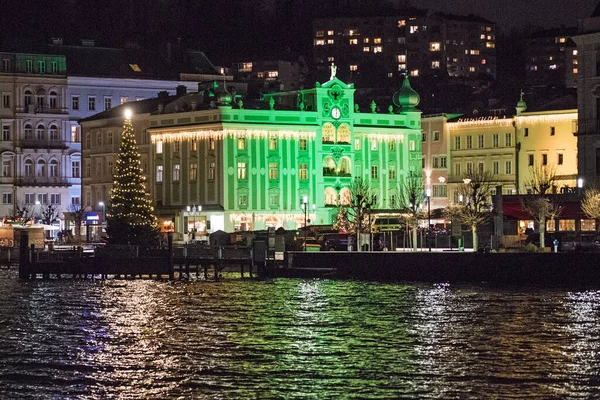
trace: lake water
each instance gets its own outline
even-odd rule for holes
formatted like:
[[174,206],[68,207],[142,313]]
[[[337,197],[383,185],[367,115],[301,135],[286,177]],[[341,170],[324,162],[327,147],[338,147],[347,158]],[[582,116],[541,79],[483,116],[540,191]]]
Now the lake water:
[[536,287],[500,288],[484,285],[383,284],[368,282],[286,279],[267,281],[242,280],[228,274],[222,282],[92,281],[18,281],[14,270],[0,271],[0,399],[93,399],[310,398],[326,399],[353,398],[519,398],[600,398],[600,290],[581,289],[548,289]]

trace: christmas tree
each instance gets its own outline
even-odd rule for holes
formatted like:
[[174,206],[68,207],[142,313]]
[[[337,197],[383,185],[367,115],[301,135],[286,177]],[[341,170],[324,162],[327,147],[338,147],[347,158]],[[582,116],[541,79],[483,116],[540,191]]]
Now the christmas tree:
[[121,143],[115,166],[113,178],[113,185],[110,195],[110,204],[107,208],[107,233],[111,244],[127,244],[144,245],[155,244],[158,240],[159,231],[151,200],[146,192],[146,179],[141,168],[140,155],[136,142],[130,112],[125,117]]

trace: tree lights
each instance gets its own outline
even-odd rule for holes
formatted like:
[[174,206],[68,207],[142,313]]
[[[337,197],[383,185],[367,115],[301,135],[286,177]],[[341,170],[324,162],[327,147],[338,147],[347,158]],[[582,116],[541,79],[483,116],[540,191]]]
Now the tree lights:
[[111,243],[128,244],[149,244],[155,242],[158,237],[157,219],[150,198],[147,194],[145,183],[146,179],[141,168],[140,155],[135,139],[134,131],[131,122],[131,113],[126,113],[121,143],[113,177],[113,185],[110,195],[110,204],[107,208],[107,232]]

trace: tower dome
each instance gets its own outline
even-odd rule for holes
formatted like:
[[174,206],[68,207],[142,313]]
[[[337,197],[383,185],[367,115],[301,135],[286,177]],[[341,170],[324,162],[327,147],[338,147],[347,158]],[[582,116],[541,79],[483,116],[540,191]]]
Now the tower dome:
[[518,116],[519,115],[527,110],[527,105],[525,101],[523,99],[524,92],[521,89],[520,95],[520,99],[517,104],[516,106],[516,110]]
[[223,91],[219,92],[217,96],[217,101],[220,107],[221,106],[230,106],[230,105],[232,101],[232,96],[224,87]]
[[420,102],[420,97],[418,93],[411,87],[408,76],[405,75],[403,84],[401,88],[394,94],[393,99],[393,103],[397,106],[402,108],[402,111],[410,111],[415,110],[415,108]]

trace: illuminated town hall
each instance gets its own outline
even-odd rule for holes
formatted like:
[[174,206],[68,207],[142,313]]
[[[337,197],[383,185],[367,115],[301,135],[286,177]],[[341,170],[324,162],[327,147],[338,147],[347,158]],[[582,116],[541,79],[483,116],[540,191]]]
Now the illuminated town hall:
[[182,233],[195,228],[200,235],[220,229],[225,231],[265,229],[269,227],[295,229],[305,224],[305,206],[312,224],[333,224],[338,205],[349,201],[349,188],[354,177],[361,177],[369,181],[377,200],[376,207],[385,208],[398,201],[399,184],[405,175],[411,172],[421,173],[421,112],[415,108],[419,102],[419,95],[411,88],[407,77],[388,105],[372,103],[363,109],[354,101],[354,87],[335,77],[334,66],[330,80],[312,89],[266,94],[259,105],[246,106],[225,90],[217,90],[211,98],[204,92],[188,94],[160,107],[159,113],[148,115],[148,132],[151,138],[153,172],[151,190],[162,224],[173,220],[175,232]]

